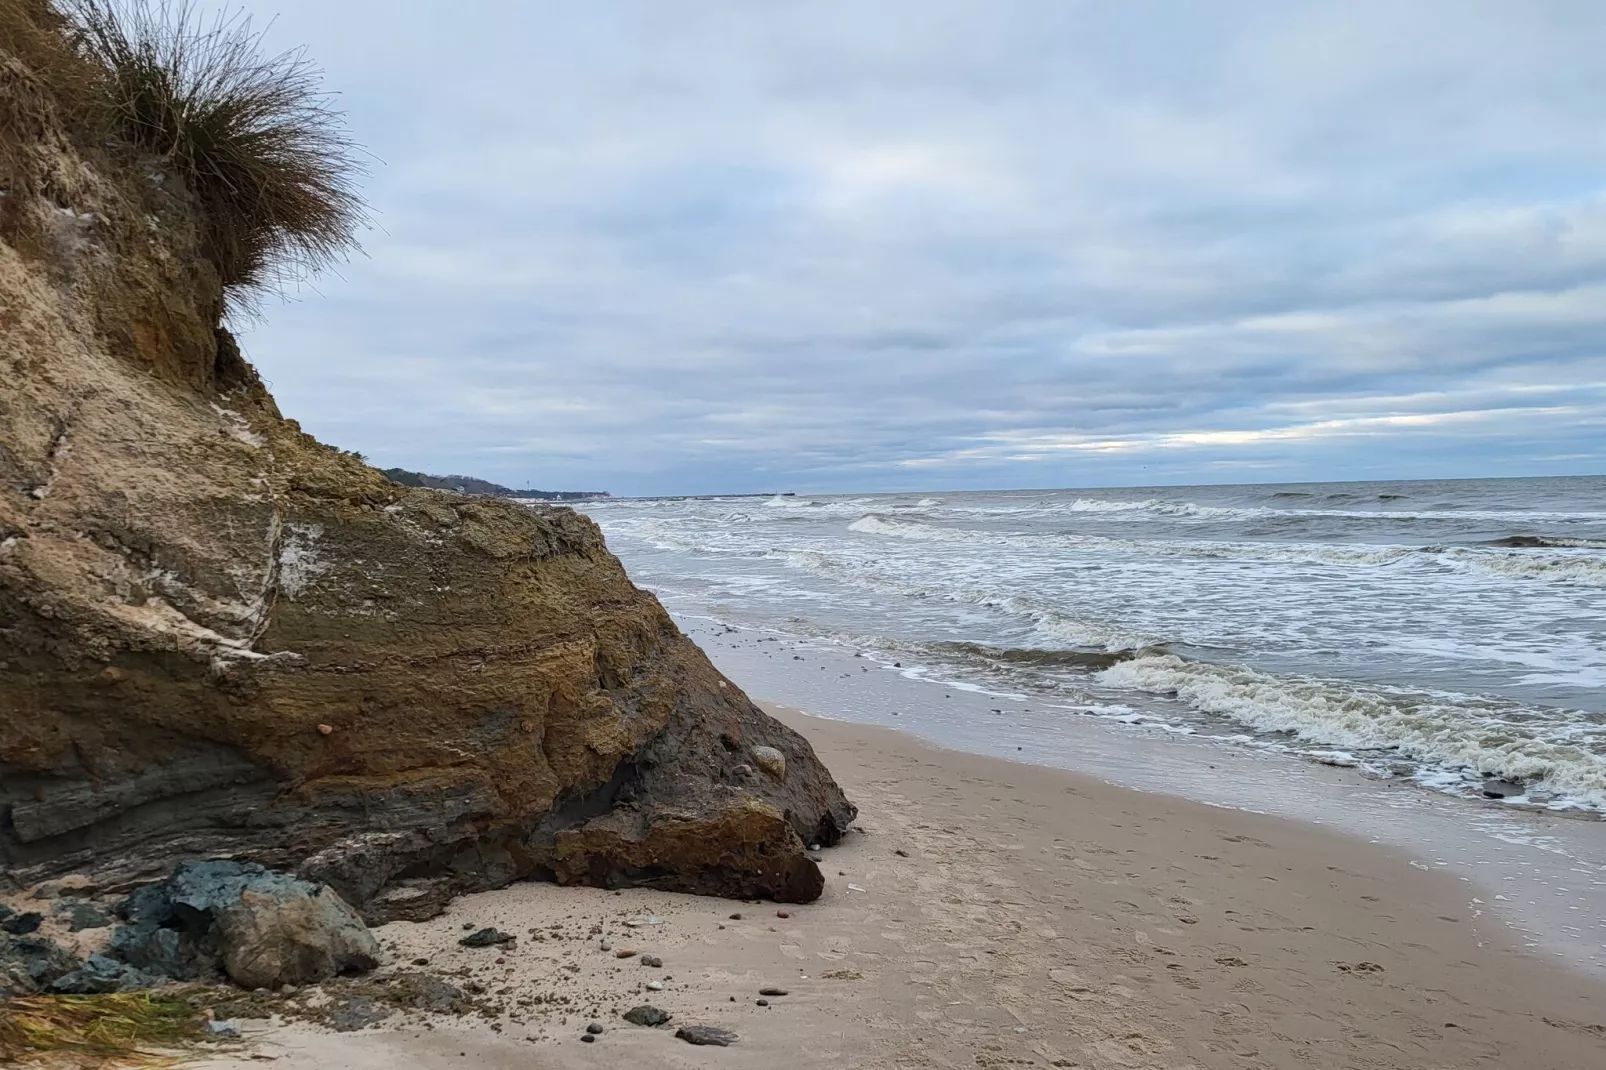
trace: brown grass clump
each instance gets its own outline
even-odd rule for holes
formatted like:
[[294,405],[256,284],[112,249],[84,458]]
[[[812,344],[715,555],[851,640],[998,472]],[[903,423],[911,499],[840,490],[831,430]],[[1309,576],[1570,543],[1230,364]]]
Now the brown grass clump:
[[187,1001],[148,992],[77,996],[46,996],[24,997],[0,1002],[0,1064],[9,1065],[52,1056],[89,1057],[105,1065],[152,1067],[173,1064],[172,1051],[204,1035],[203,1020]]
[[354,245],[366,211],[354,184],[363,171],[340,114],[321,87],[321,73],[300,50],[267,54],[262,35],[243,14],[222,15],[205,22],[188,0],[57,0],[76,53],[98,70],[97,103],[111,134],[139,152],[161,158],[167,168],[179,174],[197,202],[204,227],[204,254],[216,266],[231,308],[249,307],[262,291],[277,291],[339,261]]

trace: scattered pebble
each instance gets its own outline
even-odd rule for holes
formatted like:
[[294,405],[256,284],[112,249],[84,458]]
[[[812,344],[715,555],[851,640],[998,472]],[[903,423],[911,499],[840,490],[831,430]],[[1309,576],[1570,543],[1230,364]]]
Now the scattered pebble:
[[732,913],[729,917],[730,920],[742,920],[743,914],[739,913]]
[[769,1006],[769,1000],[761,998],[756,1000],[756,1005],[763,1007]]
[[778,997],[786,996],[790,993],[786,989],[775,986],[766,986],[761,988],[759,994],[763,996]]
[[594,1043],[596,1039],[594,1035],[588,1032],[581,1035],[580,1040],[584,1043]]
[[586,1027],[586,1033],[592,1035],[601,1035],[604,1031],[604,1027],[600,1022],[592,1021]]
[[664,986],[663,982],[654,980],[646,983],[645,986],[649,991],[659,991],[663,990]]
[[603,951],[607,951],[612,950],[612,943],[605,939],[600,942],[600,949]]
[[630,948],[620,948],[613,953],[617,959],[625,959],[633,957],[637,954],[637,950]]
[[785,919],[790,918],[790,913],[785,910],[778,910],[775,915],[779,918]]
[[660,957],[653,955],[642,955],[639,960],[641,965],[650,968],[662,968],[663,962]]

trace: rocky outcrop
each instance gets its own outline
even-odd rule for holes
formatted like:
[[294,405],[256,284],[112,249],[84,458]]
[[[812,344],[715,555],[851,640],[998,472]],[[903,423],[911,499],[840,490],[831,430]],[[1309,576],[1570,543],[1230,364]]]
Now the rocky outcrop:
[[448,895],[528,876],[798,900],[818,895],[822,882],[804,844],[835,842],[855,812],[802,738],[767,717],[684,636],[653,597],[632,585],[591,521],[575,513],[397,486],[354,456],[320,444],[284,418],[227,333],[216,328],[222,303],[217,276],[198,254],[194,207],[157,160],[128,161],[69,124],[52,93],[17,56],[0,54],[0,640],[0,880],[20,885],[75,871],[111,888],[164,876],[177,858],[227,857],[257,861],[328,885],[372,920],[435,909]]

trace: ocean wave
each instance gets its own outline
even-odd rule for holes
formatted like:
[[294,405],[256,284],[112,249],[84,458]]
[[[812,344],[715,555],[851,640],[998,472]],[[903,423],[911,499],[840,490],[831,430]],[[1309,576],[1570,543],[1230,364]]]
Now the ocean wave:
[[1524,535],[1512,535],[1488,541],[1485,545],[1504,548],[1535,548],[1606,549],[1606,539],[1576,538],[1570,537]]
[[1122,662],[1149,654],[1166,653],[1163,649],[1148,647],[1138,649],[1126,648],[1111,650],[1088,650],[1041,648],[998,647],[972,642],[937,642],[928,648],[940,654],[967,656],[1008,665],[1044,669],[1071,669],[1087,671],[1101,671]]
[[[1212,506],[1184,500],[1152,498],[1137,501],[1121,499],[1078,498],[1065,505],[1050,505],[1043,511],[1108,514],[1111,519],[1137,520],[1152,516],[1186,520],[1245,521],[1279,518],[1288,519],[1325,518],[1396,521],[1452,521],[1561,522],[1606,520],[1606,511],[1547,511],[1452,509],[1404,509],[1290,508],[1246,505],[1234,506]],[[1375,501],[1407,500],[1404,495],[1377,495]]]
[[1550,793],[1596,809],[1606,809],[1606,727],[1582,711],[1505,710],[1473,700],[1451,701],[1441,696],[1377,693],[1324,681],[1274,676],[1253,670],[1189,661],[1168,653],[1124,660],[1098,673],[1096,679],[1105,686],[1176,697],[1195,710],[1228,719],[1260,733],[1288,733],[1306,745],[1392,751],[1412,759],[1538,785]]
[[1461,548],[1446,548],[1441,551],[1443,557],[1454,565],[1467,567],[1490,576],[1585,586],[1606,586],[1606,557],[1583,554],[1571,555],[1542,555],[1518,553],[1503,553]]
[[1120,550],[1173,557],[1204,557],[1366,566],[1387,565],[1422,551],[1404,546],[1353,546],[1203,541],[1118,539],[1103,536],[1018,533],[943,527],[911,520],[868,514],[848,526],[854,532],[922,541],[968,543],[1029,549]]

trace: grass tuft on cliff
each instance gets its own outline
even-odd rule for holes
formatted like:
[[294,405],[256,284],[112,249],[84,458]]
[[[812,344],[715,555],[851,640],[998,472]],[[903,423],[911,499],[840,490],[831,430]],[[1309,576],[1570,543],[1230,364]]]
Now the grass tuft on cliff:
[[204,19],[188,0],[57,0],[77,51],[103,74],[97,97],[113,134],[141,152],[157,156],[184,178],[205,222],[205,253],[218,270],[230,309],[250,309],[264,292],[279,292],[343,259],[357,244],[357,232],[366,219],[366,207],[355,186],[364,172],[339,110],[321,86],[321,74],[300,49],[272,54],[248,17],[238,12]]
[[0,1001],[0,1066],[48,1056],[84,1056],[123,1066],[160,1066],[173,1064],[172,1050],[200,1038],[205,1030],[201,1019],[189,1002],[152,993],[119,993],[87,996],[33,996]]

